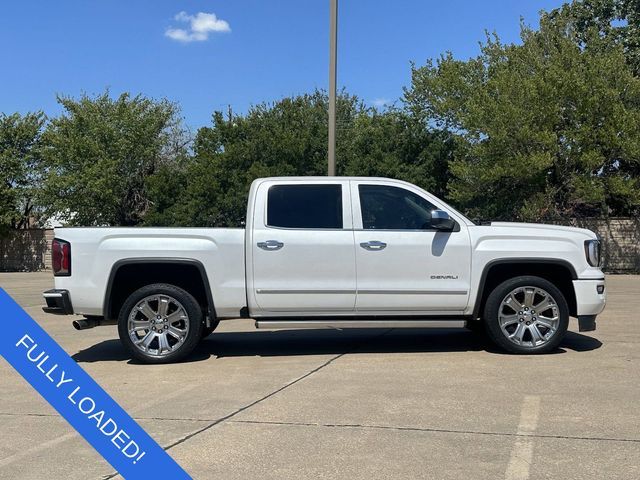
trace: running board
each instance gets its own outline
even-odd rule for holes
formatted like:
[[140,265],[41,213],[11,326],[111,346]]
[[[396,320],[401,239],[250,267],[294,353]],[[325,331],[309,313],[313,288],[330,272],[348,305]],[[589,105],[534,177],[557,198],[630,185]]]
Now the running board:
[[335,320],[331,321],[319,320],[255,320],[255,327],[258,329],[301,329],[305,328],[318,329],[328,328],[335,329],[366,328],[463,328],[467,325],[465,320]]

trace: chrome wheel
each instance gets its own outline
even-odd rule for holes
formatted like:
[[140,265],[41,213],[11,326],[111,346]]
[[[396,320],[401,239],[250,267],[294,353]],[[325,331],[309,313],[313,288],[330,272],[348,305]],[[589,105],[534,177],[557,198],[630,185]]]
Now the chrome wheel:
[[190,324],[189,317],[183,305],[173,297],[163,294],[146,296],[136,304],[129,313],[127,325],[128,334],[135,347],[146,354],[156,357],[163,357],[175,351],[182,346],[189,332]]
[[524,286],[513,289],[502,301],[498,311],[499,326],[502,332],[509,341],[521,347],[530,348],[539,347],[549,342],[558,330],[560,323],[560,315],[557,301],[544,289],[532,286]]

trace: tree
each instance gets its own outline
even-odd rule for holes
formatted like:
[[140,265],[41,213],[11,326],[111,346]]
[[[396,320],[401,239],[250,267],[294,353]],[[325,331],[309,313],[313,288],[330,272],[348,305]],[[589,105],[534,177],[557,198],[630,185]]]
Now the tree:
[[640,181],[638,174],[640,155],[640,82],[627,63],[621,46],[595,34],[591,35],[586,46],[576,42],[572,24],[542,17],[540,31],[522,27],[522,45],[504,45],[496,36],[487,38],[478,57],[465,61],[454,59],[450,53],[421,67],[412,67],[412,86],[405,91],[406,106],[417,118],[446,127],[456,134],[456,152],[450,165],[453,179],[449,184],[450,197],[466,207],[471,215],[501,219],[539,220],[558,216],[635,215],[640,207]]
[[562,26],[571,24],[571,32],[578,43],[583,46],[589,44],[592,38],[604,39],[621,46],[628,62],[636,76],[640,76],[640,0],[576,0],[542,15],[545,20],[556,23]]
[[[258,177],[325,175],[327,166],[327,96],[321,91],[254,107],[245,115],[214,113],[212,126],[201,128],[196,135],[193,158],[179,171],[162,169],[148,180],[153,206],[145,221],[152,225],[238,226],[245,220],[248,193],[251,182]],[[432,133],[398,109],[381,112],[368,108],[355,97],[343,92],[337,99],[337,174],[342,175],[372,175],[398,178],[414,182],[440,194],[446,187],[451,143],[446,133]]]
[[392,108],[383,112],[369,110],[357,116],[354,120],[348,135],[344,135],[343,142],[348,145],[345,149],[344,174],[356,176],[376,176],[393,178],[407,181],[415,184],[442,198],[446,198],[449,175],[448,163],[452,158],[453,143],[451,134],[445,131],[430,129],[403,110]]
[[0,114],[0,171],[2,175],[0,182],[0,233],[6,233],[7,229],[26,228],[30,226],[30,220],[34,214],[34,202],[35,190],[41,174],[40,149],[40,142],[42,129],[45,119],[42,112],[21,115],[17,113],[10,115]]
[[149,207],[146,181],[160,166],[173,163],[186,153],[175,105],[165,100],[156,101],[140,96],[131,97],[127,92],[113,100],[107,91],[93,98],[83,94],[79,99],[57,97],[64,110],[63,115],[51,121],[43,136],[45,147],[43,155],[47,169],[41,200],[49,212],[74,225],[135,225],[140,223]]
[[[240,226],[245,219],[247,196],[251,182],[256,178],[267,176],[322,175],[326,174],[327,126],[327,98],[322,92],[283,99],[272,104],[263,104],[252,107],[246,115],[239,115],[229,111],[226,116],[221,112],[214,112],[211,126],[198,129],[194,146],[194,156],[180,176],[165,170],[150,179],[153,203],[153,208],[146,220],[146,224],[161,225],[227,226]],[[338,102],[338,125],[349,125],[356,114],[363,108],[355,97],[341,95]],[[172,186],[167,190],[158,189],[160,184]],[[167,194],[172,189],[180,191],[181,195]],[[338,145],[339,158],[342,146]]]

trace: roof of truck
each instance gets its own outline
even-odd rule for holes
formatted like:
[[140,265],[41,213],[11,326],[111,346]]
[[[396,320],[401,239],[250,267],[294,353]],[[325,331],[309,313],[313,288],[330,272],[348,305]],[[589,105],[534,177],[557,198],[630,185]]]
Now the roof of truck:
[[310,180],[315,181],[324,181],[339,180],[346,181],[350,180],[363,181],[392,181],[394,182],[409,183],[401,180],[391,178],[379,177],[351,176],[282,176],[280,177],[265,177],[256,179],[255,181],[306,181]]

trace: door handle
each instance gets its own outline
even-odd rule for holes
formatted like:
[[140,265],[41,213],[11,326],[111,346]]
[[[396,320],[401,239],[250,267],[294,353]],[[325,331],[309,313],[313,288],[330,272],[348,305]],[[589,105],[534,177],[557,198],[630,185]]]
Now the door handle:
[[386,248],[387,244],[381,241],[374,240],[374,241],[363,242],[359,245],[366,250],[373,251],[377,251],[382,250]]
[[267,251],[274,251],[283,248],[284,244],[285,243],[275,240],[268,240],[264,242],[258,242],[257,245],[260,248]]

